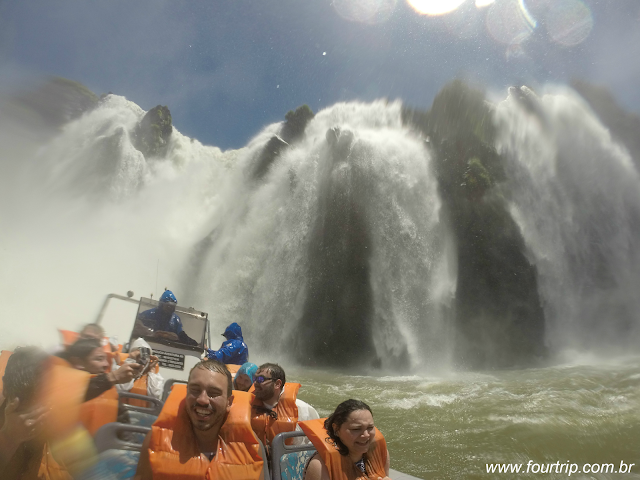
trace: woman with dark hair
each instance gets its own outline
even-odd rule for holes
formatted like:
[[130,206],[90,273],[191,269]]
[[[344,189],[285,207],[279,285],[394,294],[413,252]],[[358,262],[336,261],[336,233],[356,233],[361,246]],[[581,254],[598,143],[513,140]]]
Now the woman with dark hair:
[[307,421],[298,424],[319,452],[311,458],[305,471],[304,480],[329,480],[388,479],[390,461],[385,439],[374,424],[372,412],[369,406],[362,401],[350,399],[340,404],[329,418]]
[[142,366],[136,363],[126,363],[116,370],[111,372],[106,373],[109,365],[106,353],[101,345],[99,340],[90,338],[88,339],[80,339],[70,346],[64,351],[58,354],[59,357],[65,360],[74,368],[85,371],[96,376],[93,376],[90,381],[85,398],[85,402],[97,397],[111,388],[115,385],[129,382],[137,375]]

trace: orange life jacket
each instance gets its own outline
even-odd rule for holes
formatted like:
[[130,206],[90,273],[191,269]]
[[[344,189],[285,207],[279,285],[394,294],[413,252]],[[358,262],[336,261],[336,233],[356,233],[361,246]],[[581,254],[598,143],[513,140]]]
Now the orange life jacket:
[[47,437],[58,438],[65,436],[76,428],[80,420],[80,407],[84,401],[91,375],[86,372],[76,369],[64,360],[58,357],[49,357],[50,366],[43,376],[40,395],[44,402],[51,405],[52,411],[48,417]]
[[[125,360],[129,357],[129,353],[123,353],[119,350],[113,354],[113,358],[116,364],[120,366],[124,364]],[[120,349],[121,345],[119,345]]]
[[[90,375],[75,369],[67,362],[57,357],[49,357],[46,371],[42,377],[37,396],[38,403],[49,406],[51,410],[44,425],[42,454],[33,457],[20,473],[19,478],[23,480],[72,480],[72,476],[66,468],[75,469],[84,467],[83,460],[92,461],[93,448],[86,449],[86,431],[78,429],[80,406],[84,399]],[[0,369],[3,376],[6,368],[6,361],[12,352],[1,352],[0,357]],[[52,454],[54,444],[57,454]],[[80,445],[75,441],[80,439]]]
[[241,365],[231,364],[226,364],[227,368],[228,368],[232,375],[232,377],[235,377],[235,375],[239,369],[240,369]]
[[57,463],[52,454],[48,444],[45,442],[39,455],[36,454],[36,449],[30,451],[34,453],[25,465],[23,451],[21,448],[5,467],[3,471],[4,478],[8,478],[14,480],[74,480],[69,472],[62,466]]
[[302,430],[313,444],[327,468],[331,480],[340,480],[377,479],[386,476],[387,447],[384,437],[379,430],[375,427],[375,435],[368,452],[364,455],[366,474],[360,471],[349,457],[340,454],[329,437],[324,426],[325,419],[315,419],[298,423]]
[[37,479],[40,480],[73,480],[68,471],[57,463],[52,454],[49,445],[45,443],[42,458],[38,472]]
[[192,479],[231,480],[258,480],[263,477],[264,464],[260,454],[259,442],[251,428],[250,421],[250,394],[243,392],[235,392],[232,406],[219,433],[215,456],[211,462],[200,450],[192,426],[185,408],[187,389],[185,384],[175,384],[159,416],[152,428],[149,446],[149,459],[154,480],[175,479],[188,480]]
[[39,393],[40,402],[50,406],[51,410],[44,427],[44,436],[47,440],[40,463],[38,480],[67,480],[72,477],[67,470],[76,470],[91,463],[95,452],[92,445],[87,444],[90,439],[86,431],[80,426],[81,406],[85,397],[90,377],[87,373],[74,368],[67,362],[53,355],[49,360],[49,366],[42,378]]
[[93,437],[99,428],[108,423],[116,422],[118,414],[118,406],[119,398],[117,389],[114,386],[97,397],[89,401],[83,403],[80,408],[80,420],[91,436]]
[[301,386],[299,383],[286,383],[284,392],[280,397],[274,409],[277,419],[267,413],[259,411],[264,407],[263,402],[254,396],[252,400],[251,425],[255,433],[267,449],[276,435],[280,433],[294,431],[298,421],[298,409],[295,402],[299,390]]

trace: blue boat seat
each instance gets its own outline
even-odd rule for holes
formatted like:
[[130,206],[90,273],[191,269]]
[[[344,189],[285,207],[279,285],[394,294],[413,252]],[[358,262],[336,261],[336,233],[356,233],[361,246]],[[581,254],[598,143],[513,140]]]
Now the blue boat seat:
[[277,435],[272,442],[271,449],[271,478],[274,480],[302,480],[304,475],[304,470],[309,459],[315,454],[316,450],[314,446],[309,442],[293,445],[286,445],[285,440],[298,437],[306,437],[304,433],[299,431],[281,433]]

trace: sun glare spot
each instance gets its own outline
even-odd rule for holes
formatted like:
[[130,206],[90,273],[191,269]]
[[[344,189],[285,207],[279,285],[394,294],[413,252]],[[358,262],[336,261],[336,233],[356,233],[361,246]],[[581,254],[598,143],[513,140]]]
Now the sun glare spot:
[[410,6],[420,14],[429,15],[442,15],[454,11],[466,1],[464,0],[407,0]]

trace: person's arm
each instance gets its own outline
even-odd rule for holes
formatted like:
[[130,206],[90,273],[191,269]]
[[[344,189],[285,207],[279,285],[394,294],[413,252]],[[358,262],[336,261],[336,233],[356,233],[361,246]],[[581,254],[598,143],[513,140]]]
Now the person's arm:
[[208,350],[207,356],[211,359],[216,359],[221,362],[227,364],[232,363],[232,360],[236,357],[238,353],[243,347],[242,342],[231,341],[231,342],[223,344],[220,349],[216,351],[212,350]]
[[155,323],[152,318],[145,317],[145,312],[142,312],[136,319],[132,333],[132,337],[136,337],[153,336],[154,332]]
[[305,470],[304,476],[303,480],[330,480],[329,472],[326,466],[318,454],[316,454],[309,462]]
[[385,471],[387,478],[389,477],[390,463],[390,456],[387,448],[386,462],[385,465]]
[[141,448],[141,452],[135,476],[134,476],[133,480],[152,480],[152,476],[153,478],[149,457],[149,447],[151,439],[151,431],[146,436]]
[[99,374],[91,378],[85,396],[85,402],[93,399],[99,396],[105,392],[111,389],[114,385],[126,383],[130,381],[137,376],[142,366],[136,363],[125,363],[115,371]]

